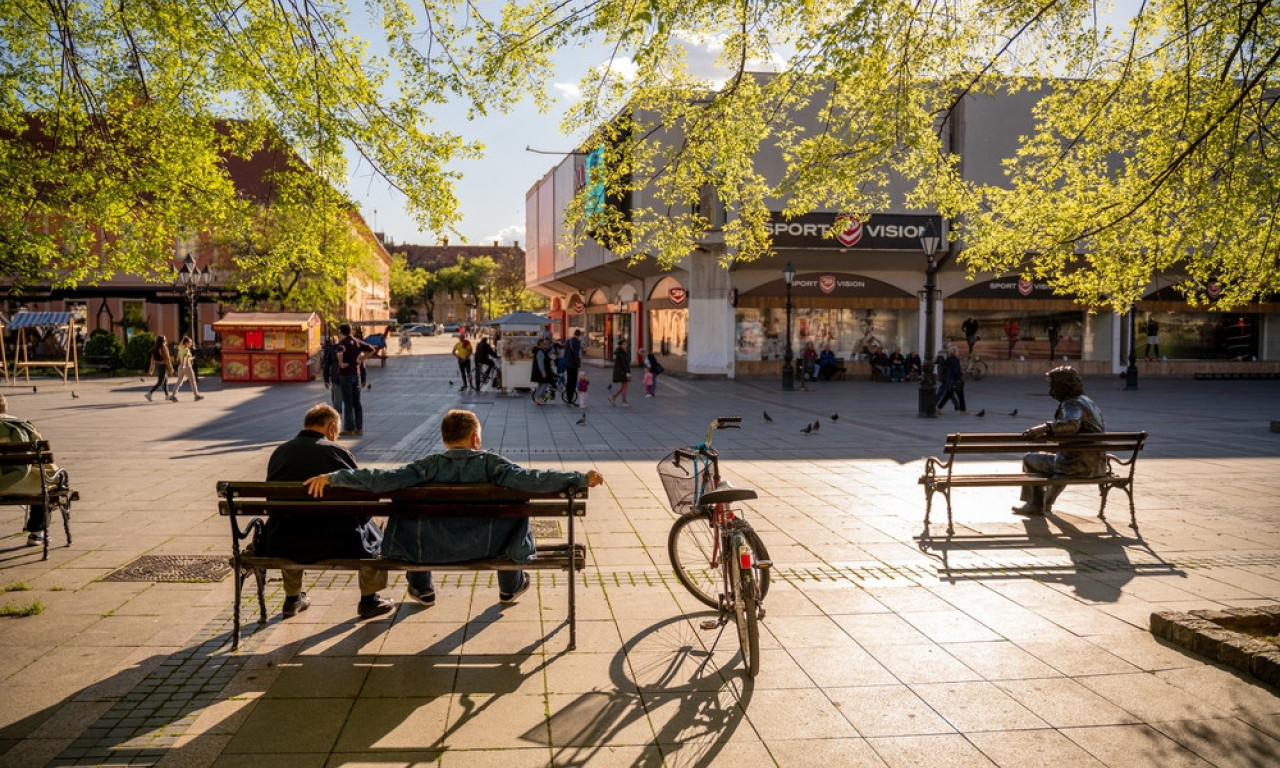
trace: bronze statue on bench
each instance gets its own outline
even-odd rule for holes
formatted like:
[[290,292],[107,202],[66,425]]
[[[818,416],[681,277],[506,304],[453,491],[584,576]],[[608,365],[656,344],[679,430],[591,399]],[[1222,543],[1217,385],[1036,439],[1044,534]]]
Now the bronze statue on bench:
[[[1023,432],[1023,439],[1032,440],[1082,434],[1105,432],[1104,419],[1100,408],[1085,394],[1082,380],[1078,372],[1070,366],[1060,366],[1049,371],[1045,376],[1049,381],[1049,393],[1059,404],[1053,421],[1042,423]],[[1107,474],[1106,452],[1095,450],[1064,451],[1055,453],[1039,452],[1026,454],[1023,459],[1024,472],[1047,476],[1091,477]],[[1040,516],[1051,510],[1052,505],[1065,486],[1059,485],[1024,485],[1021,496],[1023,504],[1012,509],[1015,514],[1027,516]]]

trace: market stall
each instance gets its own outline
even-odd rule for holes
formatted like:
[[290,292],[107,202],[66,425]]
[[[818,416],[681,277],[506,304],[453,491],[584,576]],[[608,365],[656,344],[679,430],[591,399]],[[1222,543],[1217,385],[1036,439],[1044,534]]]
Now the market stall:
[[226,315],[212,326],[221,335],[222,379],[229,382],[265,382],[308,381],[315,377],[309,362],[321,349],[321,319],[316,313],[249,313],[233,312]]
[[530,368],[532,364],[533,348],[540,337],[549,334],[549,320],[544,316],[526,312],[516,312],[481,324],[487,328],[495,329],[500,336],[494,345],[500,356],[502,372],[502,390],[504,395],[509,388],[528,388]]
[[[20,371],[30,383],[30,368],[53,368],[59,373],[65,385],[69,371],[74,373],[75,382],[79,383],[75,315],[70,312],[37,312],[23,311],[14,315],[8,325],[8,330],[16,330],[13,359],[13,380],[15,384]],[[31,347],[35,347],[38,359],[30,359],[29,352]]]

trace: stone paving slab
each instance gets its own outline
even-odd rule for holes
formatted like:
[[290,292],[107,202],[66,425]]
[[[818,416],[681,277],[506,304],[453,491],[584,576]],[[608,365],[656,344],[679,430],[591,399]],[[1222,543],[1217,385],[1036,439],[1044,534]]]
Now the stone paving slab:
[[[1016,492],[1006,489],[956,491],[954,538],[937,521],[925,531],[919,473],[949,431],[1019,431],[1050,416],[1053,406],[1040,379],[991,377],[967,386],[973,414],[917,419],[915,385],[850,381],[784,394],[774,382],[661,379],[657,398],[633,397],[631,409],[608,407],[605,371],[592,368],[591,408],[537,407],[526,397],[458,392],[447,339],[418,338],[413,353],[371,369],[363,435],[349,443],[363,465],[394,466],[439,448],[438,420],[449,407],[472,407],[483,421],[485,445],[529,466],[601,470],[607,485],[595,490],[583,528],[591,564],[578,578],[578,650],[566,652],[566,574],[540,573],[520,604],[499,607],[492,574],[441,574],[438,605],[426,609],[403,600],[403,576],[394,576],[387,594],[401,601],[396,613],[374,621],[357,621],[353,574],[308,573],[311,610],[283,622],[278,580],[269,585],[270,622],[259,628],[251,595],[241,651],[229,652],[232,584],[101,581],[140,555],[201,556],[228,554],[227,523],[216,514],[215,481],[260,478],[273,446],[297,433],[306,406],[328,400],[321,384],[229,385],[206,379],[203,402],[146,402],[146,382],[124,377],[3,388],[12,412],[35,420],[79,490],[70,548],[55,532],[48,562],[25,546],[20,509],[8,508],[9,531],[0,545],[0,602],[44,605],[40,615],[0,619],[0,766],[492,766],[635,766],[750,765],[983,766],[1280,765],[1280,702],[1276,690],[1154,638],[1146,629],[1150,612],[1270,605],[1280,596],[1280,438],[1267,425],[1280,411],[1275,382],[1153,379],[1126,393],[1119,378],[1087,381],[1111,428],[1152,433],[1137,470],[1137,529],[1114,498],[1105,521],[1089,488],[1068,489],[1052,517],[1024,521],[1008,513]],[[752,682],[743,678],[733,636],[699,630],[704,609],[671,578],[664,544],[672,517],[654,466],[673,446],[695,442],[717,415],[744,415],[743,430],[717,434],[728,478],[761,494],[746,509],[777,565],[762,637],[762,674]]]

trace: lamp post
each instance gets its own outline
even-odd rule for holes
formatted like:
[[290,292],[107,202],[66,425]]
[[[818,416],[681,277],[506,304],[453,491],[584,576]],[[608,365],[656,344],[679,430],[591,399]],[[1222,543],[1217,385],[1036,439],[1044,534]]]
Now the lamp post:
[[199,268],[194,257],[189,252],[184,258],[182,266],[177,272],[173,282],[174,288],[185,294],[188,304],[191,332],[190,336],[193,343],[198,346],[196,307],[198,297],[206,291],[211,282],[212,276],[208,266]]
[[786,334],[784,358],[784,365],[782,369],[782,389],[786,391],[794,390],[794,370],[792,365],[793,355],[791,325],[792,310],[791,291],[795,276],[795,270],[790,261],[783,270],[783,277],[785,285],[786,295],[785,309],[786,315]]
[[936,418],[934,364],[935,353],[934,314],[937,266],[935,256],[941,240],[930,223],[925,235],[920,238],[921,247],[926,260],[924,289],[920,294],[925,306],[925,355],[922,361],[922,372],[918,398],[918,417]]
[[1136,363],[1136,303],[1131,303],[1129,314],[1129,340],[1128,363],[1125,376],[1125,390],[1138,390],[1138,369]]

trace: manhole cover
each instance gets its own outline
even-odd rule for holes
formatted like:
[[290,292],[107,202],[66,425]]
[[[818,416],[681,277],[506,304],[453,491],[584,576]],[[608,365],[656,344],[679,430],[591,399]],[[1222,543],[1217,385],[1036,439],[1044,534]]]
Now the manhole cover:
[[100,579],[104,581],[131,582],[218,582],[232,572],[226,556],[149,555],[145,555]]

